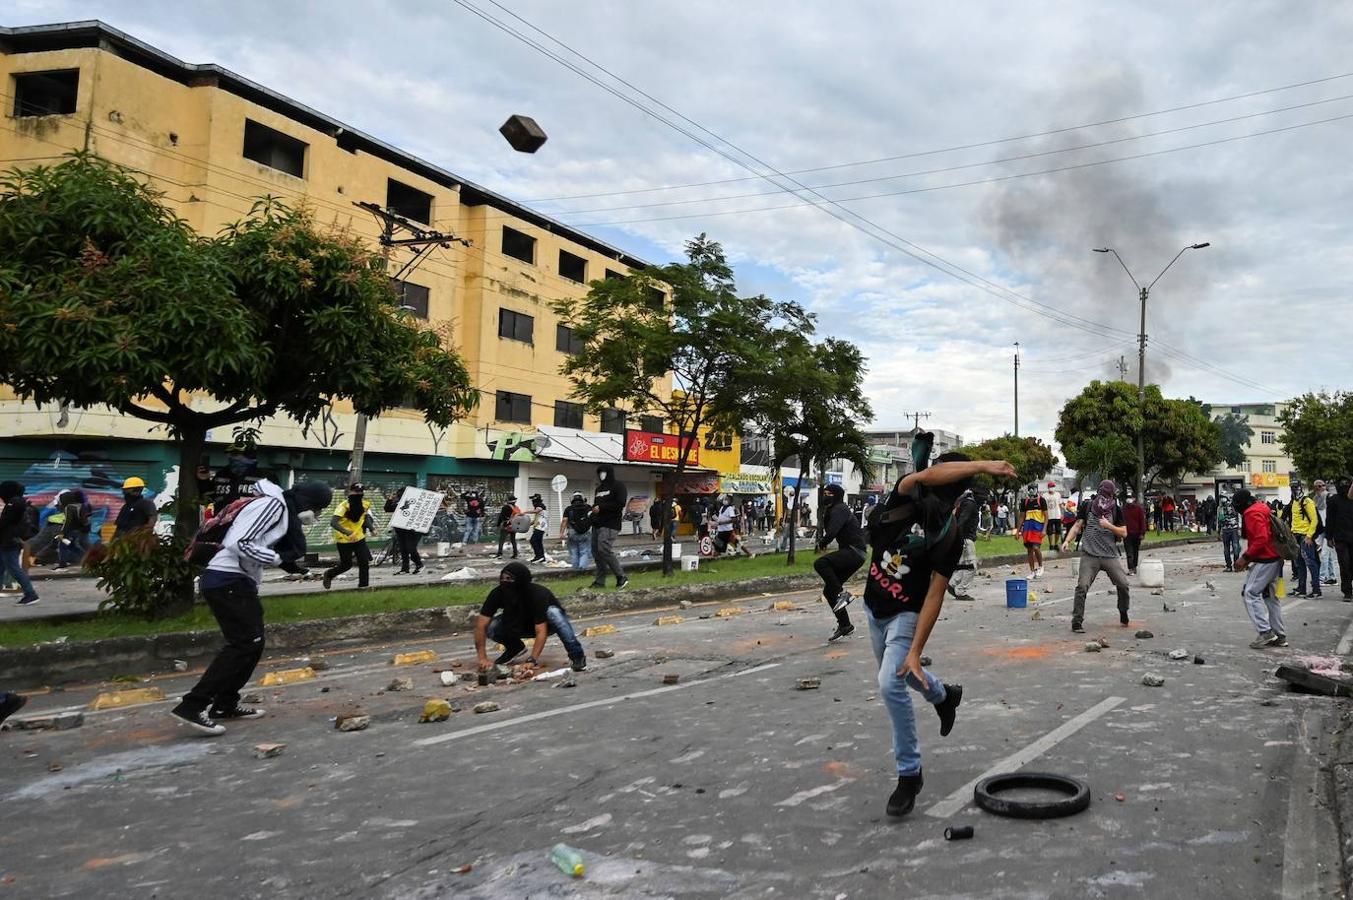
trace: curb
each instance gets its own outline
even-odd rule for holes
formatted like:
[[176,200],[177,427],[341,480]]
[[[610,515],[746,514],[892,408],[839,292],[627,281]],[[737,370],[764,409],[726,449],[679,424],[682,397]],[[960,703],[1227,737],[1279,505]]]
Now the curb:
[[[9,687],[38,684],[60,684],[121,674],[142,674],[172,670],[172,660],[194,660],[214,654],[223,643],[219,631],[208,630],[110,638],[70,643],[50,643],[0,650],[0,683]],[[479,607],[467,604],[266,625],[266,645],[271,650],[302,650],[335,643],[453,635],[470,627]],[[727,582],[699,583],[601,593],[585,589],[563,598],[570,617],[594,616],[676,604],[682,601],[705,602],[812,589],[821,583],[815,574],[771,576]],[[1024,554],[979,558],[980,566],[1002,566],[1022,562]],[[1066,561],[1080,556],[1075,552],[1056,558]],[[560,578],[577,573],[558,569]],[[1169,543],[1201,543],[1196,539]]]

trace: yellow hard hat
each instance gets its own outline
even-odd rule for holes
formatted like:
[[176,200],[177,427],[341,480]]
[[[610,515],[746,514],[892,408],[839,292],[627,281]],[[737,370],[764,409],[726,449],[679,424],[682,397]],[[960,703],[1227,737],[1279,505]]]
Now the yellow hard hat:
[[122,487],[124,490],[136,488],[145,488],[146,484],[142,478],[133,476],[128,478],[123,482]]

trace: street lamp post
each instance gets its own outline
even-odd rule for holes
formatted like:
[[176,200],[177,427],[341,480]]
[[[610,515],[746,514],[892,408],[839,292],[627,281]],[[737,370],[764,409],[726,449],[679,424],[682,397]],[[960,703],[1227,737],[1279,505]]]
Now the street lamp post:
[[1137,501],[1141,502],[1144,495],[1144,442],[1143,435],[1145,423],[1145,383],[1144,374],[1146,339],[1146,308],[1150,290],[1165,273],[1186,251],[1207,248],[1211,242],[1202,242],[1184,246],[1151,282],[1144,286],[1140,284],[1115,249],[1109,247],[1093,248],[1096,253],[1112,253],[1129,278],[1138,289],[1140,308],[1140,327],[1138,336],[1139,352],[1138,390],[1139,408],[1142,418],[1142,424],[1137,433],[1137,460],[1135,494]]

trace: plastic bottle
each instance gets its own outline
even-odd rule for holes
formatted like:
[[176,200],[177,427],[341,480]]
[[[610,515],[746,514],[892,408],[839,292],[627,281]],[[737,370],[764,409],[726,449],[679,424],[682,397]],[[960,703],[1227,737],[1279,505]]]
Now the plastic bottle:
[[585,865],[579,851],[565,844],[559,843],[552,848],[549,855],[550,861],[564,873],[575,878],[582,878],[585,873]]

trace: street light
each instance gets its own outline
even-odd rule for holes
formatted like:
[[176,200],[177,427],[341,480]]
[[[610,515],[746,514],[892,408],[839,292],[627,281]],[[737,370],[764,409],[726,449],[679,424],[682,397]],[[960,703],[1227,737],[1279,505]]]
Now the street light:
[[1110,247],[1093,248],[1096,253],[1112,253],[1139,292],[1140,306],[1140,328],[1138,336],[1139,348],[1139,405],[1143,420],[1143,427],[1138,429],[1137,440],[1137,467],[1135,493],[1137,500],[1141,502],[1144,495],[1144,448],[1143,433],[1145,420],[1144,373],[1146,338],[1146,305],[1150,290],[1165,273],[1186,251],[1206,248],[1210,246],[1210,242],[1202,242],[1184,246],[1151,282],[1144,286],[1139,283],[1116,250]]

